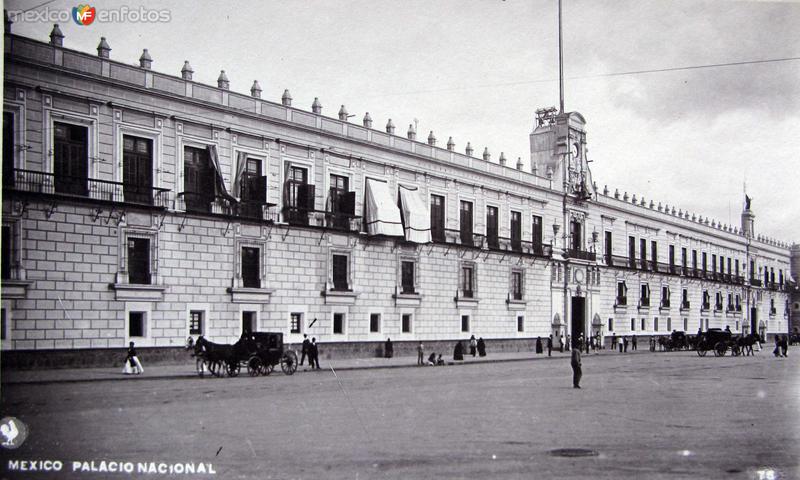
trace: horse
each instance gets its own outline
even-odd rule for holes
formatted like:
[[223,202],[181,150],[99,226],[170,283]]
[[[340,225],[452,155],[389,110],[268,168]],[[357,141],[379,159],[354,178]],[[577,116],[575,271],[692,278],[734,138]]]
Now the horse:
[[209,371],[216,376],[223,376],[226,371],[222,369],[227,366],[233,361],[235,361],[235,345],[219,344],[209,341],[202,336],[200,336],[195,343],[194,348],[194,354],[198,359],[202,359],[208,367]]
[[737,345],[741,350],[743,354],[747,356],[754,355],[753,349],[753,345],[760,340],[758,335],[754,334],[749,334],[749,335],[738,337],[736,340]]

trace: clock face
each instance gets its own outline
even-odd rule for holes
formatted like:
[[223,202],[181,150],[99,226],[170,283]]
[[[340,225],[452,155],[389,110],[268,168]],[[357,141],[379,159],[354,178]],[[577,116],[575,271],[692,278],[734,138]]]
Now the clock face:
[[579,158],[580,150],[580,145],[576,142],[577,143],[573,143],[571,149],[571,153],[573,158]]

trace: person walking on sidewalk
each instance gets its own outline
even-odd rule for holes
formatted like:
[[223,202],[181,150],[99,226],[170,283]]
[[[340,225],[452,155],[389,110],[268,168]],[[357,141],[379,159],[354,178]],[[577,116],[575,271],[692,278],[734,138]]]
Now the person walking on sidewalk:
[[632,350],[635,351],[637,350],[637,338],[635,334],[633,335],[632,336]]
[[611,349],[612,351],[616,350],[617,346],[617,340],[616,333],[614,333],[612,334],[611,343]]
[[542,354],[543,352],[543,347],[541,338],[540,335],[537,339],[535,349],[536,354]]
[[393,346],[391,340],[387,336],[387,339],[385,343],[384,354],[385,358],[392,358],[393,356]]
[[579,348],[573,348],[571,355],[571,365],[573,372],[573,388],[580,389],[580,381],[582,376],[581,361],[581,352]]
[[623,337],[621,336],[617,339],[618,345],[619,353],[623,353]]
[[[300,366],[302,366],[308,354],[310,342],[308,339],[307,334],[303,334],[303,340],[301,350],[301,359],[299,363]],[[310,363],[310,358],[309,361]]]
[[418,365],[421,366],[425,365],[424,358],[424,350],[423,343],[420,341],[417,348],[418,356]]
[[623,341],[624,353],[627,353],[629,341],[628,341],[627,337],[623,337]]
[[309,362],[311,366],[312,370],[315,369],[320,370],[319,359],[319,355],[318,346],[315,338],[312,338],[309,348]]
[[562,333],[559,337],[559,348],[561,353],[565,352],[564,351],[564,345],[565,343],[564,336]]
[[470,354],[474,357],[476,356],[477,346],[477,341],[474,335],[471,335],[470,340]]
[[138,358],[137,353],[135,347],[135,343],[131,340],[125,361],[125,365],[123,371],[124,374],[143,374],[143,369],[142,364]]
[[547,344],[548,356],[549,358],[551,355],[553,344],[553,336],[554,335],[550,334],[547,340]]
[[486,355],[486,350],[485,343],[482,337],[480,337],[477,342],[477,347],[478,353],[480,357],[485,357]]

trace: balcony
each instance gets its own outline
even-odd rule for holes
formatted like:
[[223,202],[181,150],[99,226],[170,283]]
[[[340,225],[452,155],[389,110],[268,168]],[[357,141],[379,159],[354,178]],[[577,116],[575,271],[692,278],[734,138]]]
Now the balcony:
[[750,285],[754,287],[762,287],[762,281],[759,279],[751,278],[750,281]]
[[669,299],[665,299],[661,301],[660,308],[665,309],[669,309],[671,305],[670,306],[670,301]]
[[648,297],[641,297],[639,301],[639,308],[649,308],[650,306],[650,298]]
[[708,302],[703,302],[701,305],[701,311],[706,311],[710,310],[710,303]]
[[723,304],[719,303],[716,303],[715,306],[715,311],[722,311],[723,309]]
[[4,189],[11,192],[44,196],[67,200],[90,199],[97,202],[128,205],[146,206],[165,208],[169,206],[169,189],[117,182],[83,177],[57,176],[52,173],[20,169],[14,169],[12,177],[4,179]]
[[596,253],[581,250],[569,249],[565,253],[566,258],[582,260],[591,261],[596,261]]
[[690,301],[686,300],[681,302],[681,310],[689,310],[690,308]]
[[362,223],[360,216],[353,215],[339,212],[330,212],[326,211],[324,214],[325,222],[324,226],[328,229],[344,232],[360,232]]
[[627,306],[627,297],[625,296],[617,296],[615,300],[615,307]]

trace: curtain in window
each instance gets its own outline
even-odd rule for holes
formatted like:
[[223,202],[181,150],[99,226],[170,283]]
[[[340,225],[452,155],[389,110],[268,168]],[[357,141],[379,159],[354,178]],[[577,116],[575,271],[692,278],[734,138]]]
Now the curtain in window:
[[236,170],[234,179],[233,184],[233,193],[237,200],[241,200],[241,183],[246,166],[247,162],[247,154],[241,151],[237,153]]
[[365,219],[367,223],[367,230],[370,235],[404,236],[403,228],[401,220],[400,211],[393,199],[388,187],[388,183],[368,178],[367,183],[366,207],[367,209]]
[[431,234],[430,215],[426,203],[421,199],[418,189],[400,186],[400,194],[404,223],[405,237],[407,241],[418,243],[429,243],[433,240]]
[[215,145],[208,145],[207,148],[212,168],[214,169],[215,183],[215,193],[217,196],[221,196],[231,202],[236,203],[237,199],[230,195],[225,187],[216,147]]

